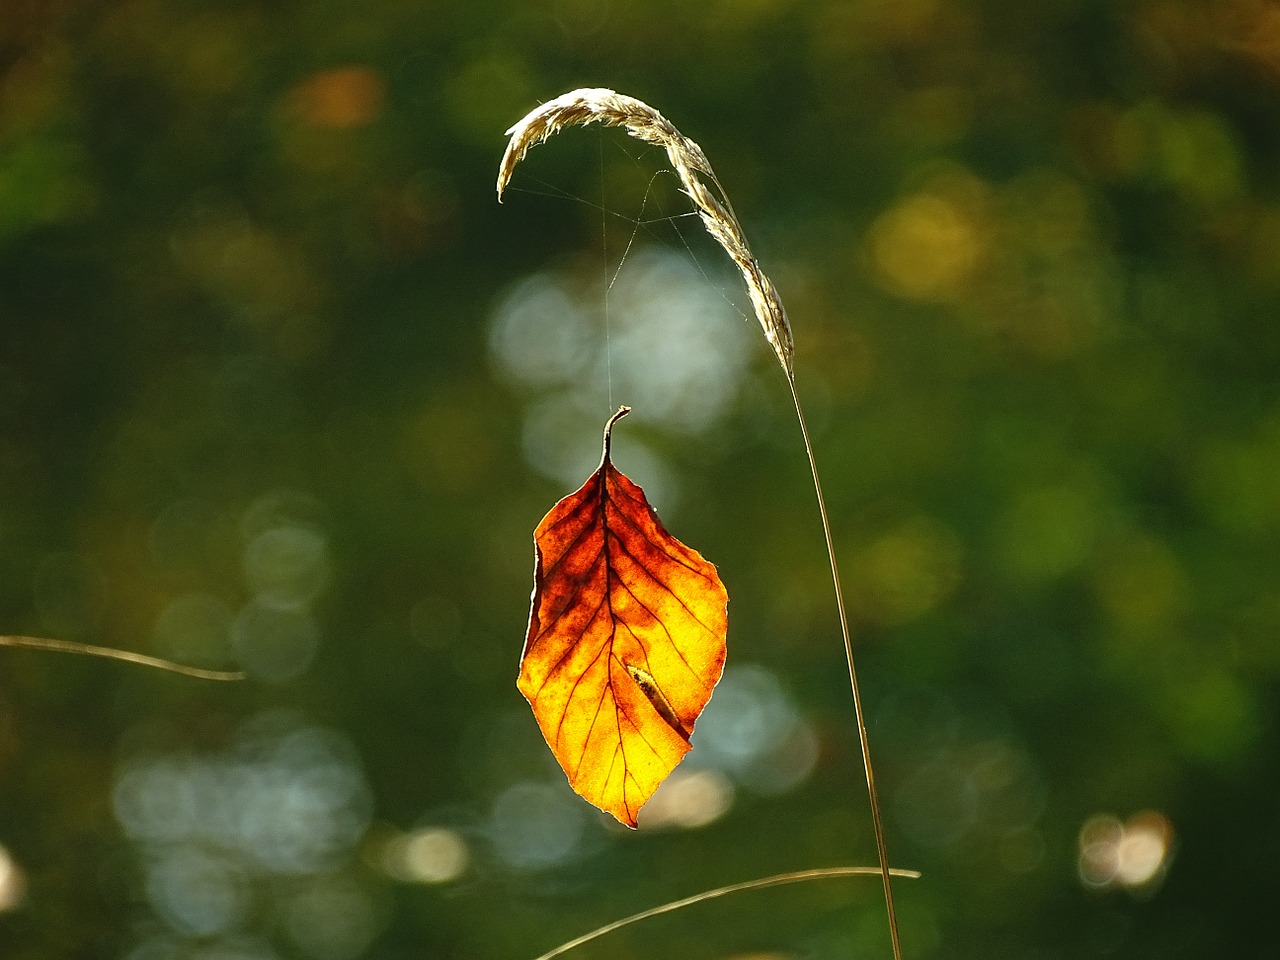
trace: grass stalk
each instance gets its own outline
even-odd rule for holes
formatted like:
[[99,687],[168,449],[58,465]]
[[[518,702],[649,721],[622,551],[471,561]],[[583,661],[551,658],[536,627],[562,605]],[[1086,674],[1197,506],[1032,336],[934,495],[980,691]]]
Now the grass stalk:
[[218,671],[194,667],[138,653],[111,648],[62,640],[24,636],[10,636],[0,635],[0,646],[84,655],[110,659],[154,668],[194,678],[221,681],[245,680],[245,674],[241,671]]
[[887,918],[895,960],[901,960],[900,941],[890,877],[894,872],[889,868],[885,835],[875,782],[868,735],[857,677],[851,637],[832,536],[818,469],[806,422],[793,377],[788,376],[788,382],[810,467],[827,550],[846,659],[856,723],[868,792],[870,808],[886,907]]
[[[738,883],[706,891],[652,908],[604,925],[562,944],[539,956],[536,960],[553,960],[581,946],[629,925],[727,895],[808,881],[855,876],[874,876],[880,872],[878,867],[833,867],[790,872]],[[919,872],[910,870],[891,869],[891,875],[912,879],[919,877]]]

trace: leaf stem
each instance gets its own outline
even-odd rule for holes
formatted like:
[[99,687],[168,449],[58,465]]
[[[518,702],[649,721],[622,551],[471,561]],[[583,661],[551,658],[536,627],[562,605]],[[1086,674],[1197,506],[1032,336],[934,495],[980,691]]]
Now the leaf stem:
[[631,413],[632,407],[625,405],[621,405],[605,424],[603,438],[603,453],[602,464],[610,460],[611,440],[612,430],[615,423],[624,417]]
[[848,670],[856,723],[867,785],[876,844],[894,958],[902,960],[901,948],[891,883],[884,829],[875,784],[869,741],[856,671],[850,632],[828,515],[812,444],[793,376],[789,371],[786,378],[794,405],[810,467],[827,550]]
[[[876,875],[884,872],[880,867],[834,867],[805,870],[780,874],[717,888],[646,910],[607,924],[563,944],[539,956],[536,960],[552,960],[576,948],[631,924],[693,905],[708,900],[736,893],[813,880],[866,875]],[[917,871],[893,868],[887,871],[892,875],[904,878],[917,878],[921,875]]]
[[101,657],[155,668],[194,678],[222,681],[245,680],[244,671],[220,671],[197,668],[142,654],[117,649],[62,640],[24,636],[0,636],[0,646],[49,651]]

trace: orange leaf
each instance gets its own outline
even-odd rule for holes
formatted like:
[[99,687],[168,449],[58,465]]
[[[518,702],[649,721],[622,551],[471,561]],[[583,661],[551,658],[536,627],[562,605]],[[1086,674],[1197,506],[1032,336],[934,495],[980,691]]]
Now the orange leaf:
[[557,503],[535,530],[536,568],[529,627],[517,685],[531,705],[542,733],[576,793],[625,824],[635,828],[638,811],[690,749],[689,737],[720,676],[725,655],[727,593],[712,564],[666,532],[640,488],[610,463],[610,429],[631,408],[623,407],[606,423],[602,464],[579,490]]

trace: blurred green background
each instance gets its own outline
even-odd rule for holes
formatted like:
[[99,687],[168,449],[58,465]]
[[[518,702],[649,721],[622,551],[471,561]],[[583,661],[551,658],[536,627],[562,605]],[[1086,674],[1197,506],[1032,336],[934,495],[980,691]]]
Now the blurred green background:
[[[705,148],[788,307],[855,630],[893,862],[925,873],[896,887],[908,958],[1237,957],[1274,950],[1280,641],[1280,8],[1267,0],[971,0],[485,0],[426,2],[7,0],[0,8],[0,631],[104,644],[251,674],[239,685],[206,683],[88,658],[0,649],[0,955],[12,959],[529,958],[604,921],[710,887],[802,867],[873,863],[874,852],[820,528],[786,388],[729,266],[703,236],[657,153],[615,131],[569,130],[528,156],[501,207],[492,188],[506,128],[538,103],[581,85],[606,85],[651,102]],[[671,530],[717,563],[731,595],[729,668],[682,768],[629,834],[572,795],[514,686],[531,584],[533,526],[595,464],[603,420],[623,401],[637,410],[617,431],[614,461],[647,489]],[[877,881],[833,881],[726,899],[630,929],[577,955],[772,960],[890,956]]]

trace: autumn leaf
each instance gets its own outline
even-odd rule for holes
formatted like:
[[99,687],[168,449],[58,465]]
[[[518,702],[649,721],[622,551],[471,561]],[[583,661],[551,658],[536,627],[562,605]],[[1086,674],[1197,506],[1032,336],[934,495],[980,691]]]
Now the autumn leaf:
[[611,427],[631,410],[623,406],[605,425],[603,462],[579,490],[557,503],[535,529],[536,567],[529,627],[517,686],[529,702],[545,738],[576,792],[626,825],[636,827],[638,811],[689,750],[692,731],[721,674],[725,655],[727,593],[712,564],[666,531],[640,488],[610,463]]

